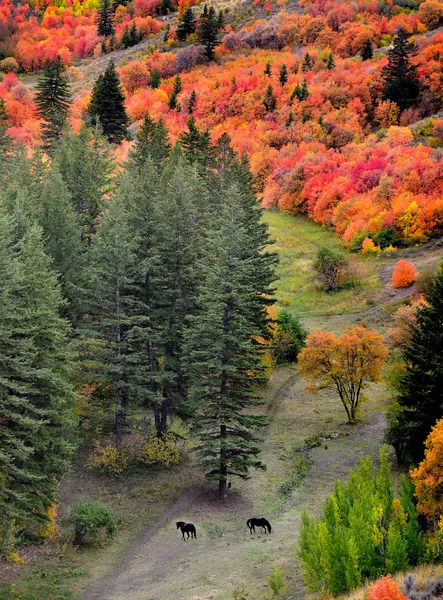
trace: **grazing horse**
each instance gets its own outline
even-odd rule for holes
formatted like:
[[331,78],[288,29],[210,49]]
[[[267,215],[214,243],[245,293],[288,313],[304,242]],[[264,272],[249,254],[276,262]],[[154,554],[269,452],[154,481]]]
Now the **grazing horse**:
[[255,526],[260,527],[265,530],[265,533],[269,532],[270,534],[272,529],[272,528],[270,523],[264,518],[251,518],[247,520],[247,525],[249,529],[251,534],[252,534],[253,531],[255,534]]
[[178,522],[176,522],[177,529],[180,529],[182,533],[182,538],[184,542],[185,540],[185,533],[187,534],[187,538],[186,539],[192,538],[197,539],[196,533],[196,529],[194,525],[190,523],[186,523],[182,521]]

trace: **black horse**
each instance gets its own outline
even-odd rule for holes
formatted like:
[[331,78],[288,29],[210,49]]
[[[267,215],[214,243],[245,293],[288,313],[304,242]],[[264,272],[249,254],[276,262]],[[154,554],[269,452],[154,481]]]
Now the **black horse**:
[[196,529],[194,525],[190,523],[186,523],[182,521],[176,523],[177,529],[180,529],[182,533],[182,538],[185,542],[185,533],[187,534],[187,538],[186,539],[192,538],[197,539],[196,533]]
[[265,534],[267,532],[271,533],[272,528],[271,525],[267,519],[263,518],[251,518],[247,520],[247,525],[249,529],[251,534],[252,534],[253,531],[255,534],[255,526],[260,527],[265,530]]

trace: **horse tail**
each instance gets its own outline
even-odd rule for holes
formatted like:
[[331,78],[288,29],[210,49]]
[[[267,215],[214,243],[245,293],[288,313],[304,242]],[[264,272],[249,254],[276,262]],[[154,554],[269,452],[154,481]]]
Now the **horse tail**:
[[248,519],[247,521],[247,525],[251,530],[252,524],[251,526],[252,519]]

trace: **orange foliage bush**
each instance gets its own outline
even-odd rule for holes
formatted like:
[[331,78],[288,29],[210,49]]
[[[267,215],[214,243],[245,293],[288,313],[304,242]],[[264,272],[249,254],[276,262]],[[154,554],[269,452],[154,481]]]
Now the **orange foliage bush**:
[[397,288],[402,288],[407,287],[413,284],[416,278],[416,271],[414,266],[409,260],[405,259],[400,259],[396,264],[392,276],[392,287]]
[[407,600],[407,597],[401,592],[399,584],[392,580],[391,576],[387,575],[382,577],[375,582],[369,585],[368,594],[368,600]]
[[417,509],[431,521],[437,523],[443,514],[443,498],[441,491],[443,488],[443,419],[440,419],[435,425],[426,441],[425,458],[416,469],[411,472],[412,479],[414,480],[418,502]]

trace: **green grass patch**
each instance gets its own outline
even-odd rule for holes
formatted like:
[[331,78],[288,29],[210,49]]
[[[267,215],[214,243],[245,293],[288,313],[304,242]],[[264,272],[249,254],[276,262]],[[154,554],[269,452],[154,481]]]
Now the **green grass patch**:
[[55,568],[43,567],[33,570],[29,577],[24,581],[6,585],[0,587],[0,600],[70,600],[73,596],[71,589],[71,581],[83,577],[88,574],[69,565]]
[[[331,229],[321,226],[302,216],[292,216],[286,213],[274,211],[264,211],[264,221],[268,223],[271,237],[275,242],[273,248],[278,253],[280,261],[277,272],[279,278],[276,283],[278,304],[303,317],[361,312],[370,309],[376,295],[381,287],[377,274],[380,263],[380,257],[368,257],[352,254],[346,250],[341,239]],[[361,273],[361,286],[329,293],[319,290],[315,284],[315,276],[313,265],[320,247],[326,247],[343,253],[357,268]]]

